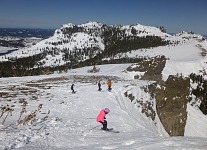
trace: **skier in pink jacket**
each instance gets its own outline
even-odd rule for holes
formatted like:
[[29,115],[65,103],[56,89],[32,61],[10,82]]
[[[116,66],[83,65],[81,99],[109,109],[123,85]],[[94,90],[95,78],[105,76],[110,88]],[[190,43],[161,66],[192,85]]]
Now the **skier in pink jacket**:
[[105,117],[106,115],[107,114],[111,111],[107,108],[103,109],[102,109],[96,119],[96,121],[101,123],[103,126],[103,128],[101,129],[105,130],[109,130],[107,127],[107,121],[105,119],[107,118]]

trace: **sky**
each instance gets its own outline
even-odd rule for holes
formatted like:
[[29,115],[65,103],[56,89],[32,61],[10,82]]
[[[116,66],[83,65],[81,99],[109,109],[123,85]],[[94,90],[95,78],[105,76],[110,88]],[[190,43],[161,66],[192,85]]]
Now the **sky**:
[[152,26],[164,26],[168,33],[177,33],[181,31],[192,31],[196,33],[203,34],[207,34],[207,10],[206,8],[207,4],[207,0],[170,0],[172,1],[164,0],[60,0],[62,1],[53,0],[0,0],[0,27],[9,28],[50,28],[55,29],[60,28],[62,24],[71,23],[76,24],[80,24],[85,23],[88,21],[95,21],[111,25],[129,25],[138,23],[143,25]]

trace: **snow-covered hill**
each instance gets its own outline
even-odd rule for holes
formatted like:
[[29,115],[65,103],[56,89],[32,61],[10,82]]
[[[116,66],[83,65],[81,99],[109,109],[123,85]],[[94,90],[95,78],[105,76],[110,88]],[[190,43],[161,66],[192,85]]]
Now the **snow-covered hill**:
[[[135,49],[129,52],[125,53],[122,52],[115,55],[114,58],[128,58],[126,57],[134,58],[142,56],[149,56],[164,55],[171,60],[176,60],[180,59],[185,61],[185,58],[189,58],[195,57],[194,60],[201,57],[206,55],[206,40],[200,35],[190,32],[183,32],[173,35],[161,32],[159,28],[141,25],[140,24],[132,25],[115,26],[94,22],[88,22],[88,23],[77,25],[70,23],[62,25],[61,29],[56,29],[54,35],[48,38],[41,41],[30,47],[22,48],[18,50],[4,56],[0,56],[0,61],[5,61],[17,59],[19,58],[33,56],[42,53],[46,53],[46,56],[33,67],[35,68],[41,65],[42,67],[55,66],[59,66],[64,65],[67,63],[71,63],[72,59],[78,59],[75,61],[83,61],[94,57],[105,50],[106,44],[104,41],[103,34],[105,31],[116,32],[109,29],[117,29],[120,33],[116,35],[121,37],[124,36],[135,36],[139,37],[156,36],[163,38],[161,39],[170,41],[170,44],[166,46],[162,46],[151,48]],[[107,59],[112,59],[110,58],[104,58]]]
[[[144,75],[146,71],[127,71],[127,67],[135,68],[142,63],[128,63],[124,64],[96,65],[99,71],[95,73],[87,73],[95,66],[91,66],[70,70],[66,70],[65,73],[57,73],[49,75],[8,78],[0,78],[1,88],[0,95],[2,115],[0,119],[3,125],[1,127],[0,144],[2,149],[112,149],[207,149],[207,117],[201,112],[199,108],[201,100],[194,95],[189,103],[183,106],[187,115],[186,123],[184,127],[184,137],[169,137],[162,124],[158,116],[156,107],[157,100],[145,89],[155,81],[148,80],[137,80]],[[135,36],[139,37],[156,36],[160,37],[171,42],[167,45],[148,48],[144,48],[136,49],[125,52],[117,52],[112,59],[128,58],[144,58],[146,62],[151,61],[149,67],[154,65],[155,59],[149,59],[158,56],[165,56],[166,60],[161,71],[161,76],[164,82],[172,75],[184,77],[189,77],[190,73],[195,73],[207,80],[207,42],[202,36],[192,33],[182,32],[173,36],[162,32],[158,28],[140,25],[140,24],[128,26],[109,26],[95,22],[87,22],[89,23],[79,25],[67,24],[56,30],[53,36],[47,39],[41,41],[32,47],[21,49],[6,55],[0,57],[0,61],[7,61],[12,58],[18,58],[32,56],[44,52],[48,52],[45,58],[37,62],[45,67],[60,66],[73,60],[70,57],[66,58],[66,54],[81,52],[76,57],[85,60],[103,52],[108,45],[103,38],[103,32],[118,36],[117,38],[122,38],[122,34],[125,36]],[[109,107],[111,111],[107,116],[109,126],[121,132],[117,134],[111,133],[106,133],[100,130],[100,124],[94,121],[101,108]],[[107,91],[106,80],[112,79],[112,92]],[[174,95],[169,99],[181,101],[182,93],[178,92],[178,95]],[[189,80],[190,84],[189,91],[201,85]],[[97,85],[97,81],[101,81],[103,91],[99,93]],[[76,94],[72,94],[70,88],[73,82],[75,85]],[[85,55],[82,51],[93,50],[90,55]],[[147,110],[147,115],[143,110],[146,104],[150,106]],[[102,59],[110,61],[111,57],[107,57]],[[149,117],[152,113],[155,118],[153,119]],[[117,30],[118,34],[110,33]],[[161,98],[167,100],[167,96]],[[140,77],[135,80],[135,76]],[[156,87],[161,88],[159,84]],[[109,30],[112,28],[116,30]]]
[[[31,77],[5,78],[0,79],[2,89],[0,93],[5,93],[9,94],[1,97],[1,104],[7,104],[13,108],[12,115],[7,118],[3,126],[1,126],[0,144],[2,149],[81,149],[155,149],[159,150],[172,149],[182,149],[203,150],[207,148],[206,141],[207,143],[207,117],[203,115],[200,111],[190,105],[188,107],[188,120],[185,131],[185,137],[168,137],[157,117],[156,123],[147,118],[135,104],[131,103],[129,99],[123,95],[126,90],[137,91],[137,97],[142,98],[146,101],[150,100],[149,94],[144,92],[143,87],[150,83],[146,81],[136,80],[132,80],[130,73],[122,72],[132,64],[118,65],[110,65],[96,66],[101,69],[99,73],[87,73],[87,71],[93,67],[88,67],[77,69],[65,74],[59,74]],[[112,111],[106,116],[108,123],[108,127],[119,131],[121,133],[110,133],[100,130],[101,126],[95,119],[101,109],[107,107]],[[25,121],[25,125],[21,124],[17,126],[15,125],[20,115],[23,105],[22,100],[27,101],[26,111],[22,115],[20,120],[26,116],[37,110],[37,115],[32,123]],[[107,79],[112,79],[112,91],[108,92],[106,83]],[[100,79],[103,91],[99,92],[96,82]],[[70,88],[72,83],[76,84],[74,88],[78,93],[72,94]],[[11,100],[9,95],[14,96]],[[41,108],[38,106],[42,104]]]
[[[96,47],[99,49],[96,53],[101,52],[103,51],[105,47],[104,42],[103,35],[102,35],[104,31],[109,29],[113,27],[118,28],[120,28],[120,30],[125,32],[126,36],[128,36],[135,35],[140,37],[147,36],[159,36],[167,40],[174,40],[173,36],[170,35],[162,32],[158,28],[141,25],[140,24],[128,26],[129,25],[123,26],[115,26],[105,25],[100,23],[94,22],[89,22],[84,24],[79,25],[75,25],[70,23],[68,24],[64,24],[61,28],[56,30],[53,36],[47,39],[43,40],[35,45],[30,47],[31,48],[23,48],[16,51],[11,54],[7,55],[7,57],[0,57],[1,62],[2,61],[7,61],[9,57],[10,58],[13,57],[18,58],[32,56],[41,53],[45,50],[54,51],[55,48],[56,52],[58,49],[58,54],[57,54],[51,58],[54,60],[58,60],[61,64],[65,64],[67,61],[66,62],[62,59],[64,54],[62,51],[66,49],[68,52],[73,51],[80,48],[81,49],[87,48]],[[54,61],[51,61],[51,59],[46,58],[42,61],[46,62],[45,66],[51,66],[60,65],[58,64],[54,64]],[[132,34],[132,29],[135,29],[137,32]],[[88,57],[86,57],[82,60],[88,59]]]

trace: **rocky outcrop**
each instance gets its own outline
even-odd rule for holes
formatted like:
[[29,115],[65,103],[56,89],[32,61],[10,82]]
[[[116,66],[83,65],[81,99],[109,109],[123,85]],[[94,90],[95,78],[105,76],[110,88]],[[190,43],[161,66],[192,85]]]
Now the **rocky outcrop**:
[[[190,100],[189,96],[190,94],[190,78],[184,78],[181,76],[176,76],[170,75],[166,81],[162,81],[162,71],[165,66],[166,60],[165,56],[159,56],[149,59],[144,59],[135,65],[132,66],[127,69],[129,71],[137,71],[145,73],[137,78],[144,80],[150,80],[157,81],[149,86],[146,92],[150,92],[152,97],[156,100],[156,110],[151,109],[154,108],[149,101],[149,104],[136,100],[139,105],[142,109],[142,113],[146,113],[145,114],[148,118],[149,116],[154,120],[156,112],[164,127],[167,132],[170,136],[183,136],[184,134],[187,117],[187,113],[186,108],[187,108],[187,104]],[[125,96],[129,98],[132,102],[135,99],[133,95],[125,93]],[[149,115],[149,111],[154,112],[152,116]]]
[[139,79],[146,80],[161,81],[162,79],[162,74],[161,74],[163,69],[164,69],[166,63],[166,59],[165,56],[155,56],[157,57],[148,58],[150,59],[144,58],[139,62],[136,64],[134,64],[134,65],[127,68],[127,71],[134,71],[145,72],[143,76],[135,75],[135,77],[133,78]]
[[165,129],[171,137],[172,136],[183,136],[184,134],[185,127],[187,118],[187,113],[186,109],[187,107],[187,103],[189,100],[190,79],[189,78],[185,78],[173,76],[169,76],[169,77],[165,82],[158,86],[157,87],[154,92],[156,100],[156,104],[157,114],[159,117]]

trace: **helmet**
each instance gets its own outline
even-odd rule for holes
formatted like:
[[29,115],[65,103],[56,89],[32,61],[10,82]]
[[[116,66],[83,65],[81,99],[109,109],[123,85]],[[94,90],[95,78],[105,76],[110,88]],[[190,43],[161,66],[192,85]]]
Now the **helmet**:
[[105,108],[104,111],[107,115],[110,111],[108,108]]

